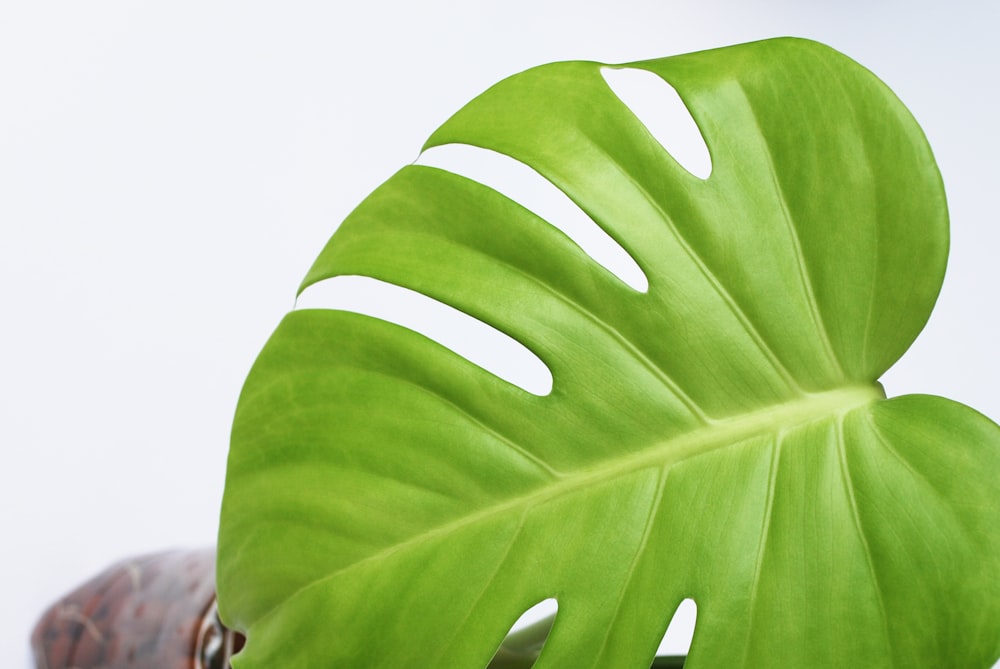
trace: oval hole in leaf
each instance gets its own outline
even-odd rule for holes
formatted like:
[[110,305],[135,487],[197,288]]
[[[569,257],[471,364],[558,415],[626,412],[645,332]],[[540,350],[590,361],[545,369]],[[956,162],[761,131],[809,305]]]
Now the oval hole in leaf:
[[498,152],[463,144],[449,144],[430,148],[423,152],[416,162],[421,165],[435,167],[469,178],[487,186],[513,200],[559,229],[578,245],[585,253],[627,285],[640,292],[648,291],[648,281],[645,274],[628,252],[600,227],[564,193],[526,164]]
[[654,139],[685,169],[693,175],[706,180],[712,172],[711,157],[705,141],[697,125],[677,91],[668,83],[652,72],[635,68],[617,68],[605,67],[600,71],[611,89],[647,129]]
[[693,637],[697,618],[697,606],[694,600],[686,597],[679,605],[675,611],[657,651],[657,656],[668,656],[687,655],[689,651]]
[[552,390],[552,373],[543,361],[522,344],[499,330],[455,308],[415,291],[365,276],[337,276],[319,282],[305,289],[296,301],[296,309],[336,309],[367,315],[400,325],[430,338],[487,371],[535,395],[544,396]]
[[[508,667],[531,667],[543,648],[553,624],[558,608],[557,600],[549,598],[529,608],[516,621],[486,669],[504,669]],[[526,664],[530,661],[531,665]]]

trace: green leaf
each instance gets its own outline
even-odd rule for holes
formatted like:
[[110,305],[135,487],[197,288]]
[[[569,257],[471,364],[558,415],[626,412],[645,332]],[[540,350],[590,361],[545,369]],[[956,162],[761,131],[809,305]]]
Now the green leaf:
[[925,138],[905,108],[878,79],[845,56],[811,41],[781,39],[627,65],[653,72],[677,88],[711,151],[712,174],[702,180],[683,170],[611,91],[595,62],[546,65],[509,78],[474,100],[435,132],[426,147],[458,142],[491,149],[525,162],[564,192],[633,257],[649,280],[647,293],[629,288],[548,223],[490,188],[437,168],[407,165],[367,198],[338,229],[302,284],[304,288],[334,276],[365,275],[422,292],[502,330],[532,350],[553,372],[552,393],[539,397],[508,383],[418,333],[369,317],[336,310],[300,310],[286,315],[249,374],[236,414],[221,524],[218,584],[223,618],[250,635],[236,667],[485,667],[521,612],[550,596],[560,607],[536,669],[648,667],[676,606],[687,596],[698,602],[698,621],[687,667],[986,667],[1000,648],[1000,429],[984,417],[944,399],[920,396],[885,400],[876,379],[906,350],[926,321],[942,282],[947,250],[947,215],[941,181]]

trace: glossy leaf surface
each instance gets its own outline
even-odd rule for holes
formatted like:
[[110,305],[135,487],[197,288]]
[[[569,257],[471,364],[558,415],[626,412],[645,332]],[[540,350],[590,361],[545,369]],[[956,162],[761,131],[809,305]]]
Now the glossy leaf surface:
[[409,165],[383,184],[346,219],[311,269],[302,288],[334,276],[360,275],[411,288],[475,316],[526,345],[553,373],[552,392],[538,397],[504,381],[419,334],[374,318],[333,310],[301,310],[285,317],[247,379],[235,421],[220,534],[219,597],[223,619],[249,633],[237,668],[326,666],[483,668],[522,611],[551,596],[560,610],[536,668],[648,668],[675,607],[688,596],[698,604],[698,622],[687,667],[985,667],[997,654],[1000,635],[1000,429],[968,408],[931,396],[884,399],[877,378],[908,348],[928,317],[942,280],[947,252],[947,214],[940,178],[922,132],[896,97],[869,72],[826,46],[787,38],[629,65],[656,73],[679,91],[711,151],[712,175],[699,180],[676,163],[605,83],[597,63],[559,63],[526,71],[493,87],[442,125],[426,147],[459,142],[492,149],[524,162],[556,185],[632,256],[648,279],[647,293],[626,286],[545,221],[488,187],[440,169]]

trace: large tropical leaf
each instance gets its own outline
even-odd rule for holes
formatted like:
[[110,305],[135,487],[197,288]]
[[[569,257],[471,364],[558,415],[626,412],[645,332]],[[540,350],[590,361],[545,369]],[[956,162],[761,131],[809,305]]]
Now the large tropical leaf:
[[711,150],[712,174],[704,181],[684,171],[611,90],[594,62],[545,65],[505,80],[466,106],[431,137],[427,147],[459,142],[496,150],[529,165],[563,191],[630,254],[648,278],[648,292],[630,289],[544,220],[488,187],[440,169],[406,166],[364,201],[339,228],[307,276],[303,288],[333,276],[362,275],[414,289],[481,319],[526,345],[550,368],[554,387],[545,397],[527,393],[415,332],[369,317],[337,310],[296,310],[283,320],[249,375],[236,415],[222,518],[218,582],[222,615],[250,635],[237,667],[374,667],[483,668],[522,611],[551,596],[560,608],[536,668],[647,668],[676,606],[690,596],[699,607],[688,667],[985,667],[998,653],[1000,627],[1000,428],[968,408],[931,396],[884,399],[877,379],[908,347],[929,316],[946,266],[947,216],[941,181],[923,135],[900,101],[869,72],[826,46],[785,38],[629,65],[655,73],[677,88]]

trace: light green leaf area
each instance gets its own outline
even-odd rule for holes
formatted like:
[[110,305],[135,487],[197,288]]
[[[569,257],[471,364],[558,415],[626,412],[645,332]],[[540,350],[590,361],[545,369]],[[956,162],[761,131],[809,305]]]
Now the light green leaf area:
[[647,293],[626,286],[547,222],[490,188],[438,168],[406,166],[366,199],[339,228],[305,279],[304,287],[337,275],[364,275],[416,290],[491,324],[531,349],[553,372],[552,393],[538,397],[502,380],[420,334],[371,317],[322,309],[291,312],[281,323],[249,375],[236,415],[221,523],[218,582],[223,618],[250,634],[236,667],[409,667],[483,669],[520,613],[547,597],[558,599],[558,613],[536,669],[646,668],[677,605],[690,596],[699,608],[688,667],[987,667],[1000,646],[1000,428],[970,409],[927,395],[885,400],[876,379],[905,351],[927,320],[942,281],[947,251],[947,212],[939,173],[921,131],[897,98],[867,70],[827,47],[803,40],[781,39],[628,65],[654,72],[676,88],[699,126],[713,159],[711,177],[699,180],[677,164],[604,82],[599,63],[573,62],[541,66],[503,81],[466,106],[431,137],[427,147],[457,142],[492,149],[526,163],[561,189],[633,257],[649,280]]

